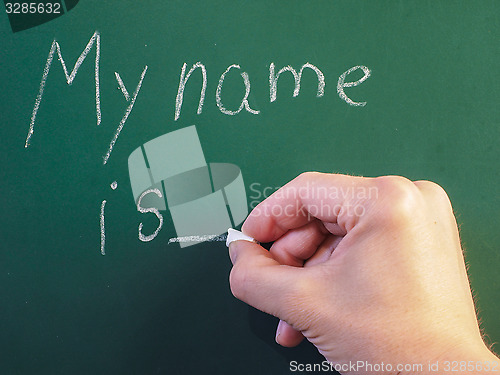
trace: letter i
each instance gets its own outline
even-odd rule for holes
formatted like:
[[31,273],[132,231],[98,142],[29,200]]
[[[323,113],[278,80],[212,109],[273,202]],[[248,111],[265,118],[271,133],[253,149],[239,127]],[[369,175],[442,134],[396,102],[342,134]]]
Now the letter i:
[[[102,255],[105,255],[105,206],[107,202],[108,201],[104,200],[101,202],[100,219],[100,250]],[[110,186],[113,191],[117,188],[117,182],[113,181]]]

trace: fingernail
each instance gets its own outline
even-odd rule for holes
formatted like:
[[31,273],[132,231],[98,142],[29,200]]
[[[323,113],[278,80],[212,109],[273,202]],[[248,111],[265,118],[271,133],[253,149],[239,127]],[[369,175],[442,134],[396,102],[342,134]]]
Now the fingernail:
[[277,328],[276,333],[275,339],[276,343],[280,344],[278,340],[279,340],[279,337],[281,333],[281,319],[280,321]]
[[233,265],[234,265],[235,262],[237,257],[236,244],[234,243],[230,243],[228,249],[229,247],[229,253],[230,259]]

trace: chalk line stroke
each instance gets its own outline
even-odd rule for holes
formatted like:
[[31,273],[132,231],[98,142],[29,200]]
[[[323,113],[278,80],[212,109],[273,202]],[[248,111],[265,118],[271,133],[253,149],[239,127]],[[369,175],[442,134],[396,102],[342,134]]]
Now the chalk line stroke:
[[115,76],[119,85],[120,88],[127,102],[128,101],[130,100],[130,96],[119,74],[120,73],[115,72]]
[[226,241],[227,237],[227,234],[223,234],[219,235],[204,235],[198,236],[194,235],[192,236],[174,237],[169,239],[168,244],[174,243],[193,242],[207,242]]
[[280,69],[276,75],[275,72],[275,64],[271,63],[269,68],[270,72],[269,76],[270,98],[270,102],[276,101],[277,97],[277,86],[278,80],[281,74],[285,72],[291,72],[294,78],[295,84],[293,93],[293,97],[298,97],[300,90],[300,86],[303,72],[306,67],[312,70],[316,73],[318,80],[317,97],[321,97],[324,95],[325,85],[325,79],[324,75],[319,68],[314,65],[307,62],[303,65],[298,73],[293,67],[289,65]]
[[[370,77],[371,73],[370,69],[365,66],[354,66],[348,70],[343,73],[339,78],[337,85],[337,92],[340,98],[341,98],[347,103],[352,106],[357,106],[364,107],[368,102],[355,102],[346,95],[344,91],[344,87],[356,87]],[[361,69],[364,73],[363,77],[353,82],[345,82],[346,77],[351,73],[357,69]]]
[[152,235],[147,236],[142,233],[143,225],[142,221],[139,225],[138,232],[139,236],[139,240],[146,242],[152,241],[158,234],[162,227],[164,222],[163,217],[157,208],[153,207],[147,208],[142,207],[141,204],[142,199],[148,194],[152,193],[156,194],[159,198],[163,198],[162,194],[159,189],[155,188],[153,189],[149,189],[143,192],[140,196],[137,202],[137,210],[141,213],[151,213],[155,214],[159,221],[158,226]]
[[100,219],[100,246],[101,254],[105,256],[105,218],[104,214],[106,202],[106,200],[103,200],[101,204]]
[[97,125],[100,125],[101,121],[100,90],[99,73],[100,51],[100,34],[96,30],[77,60],[70,74],[69,74],[64,60],[62,56],[61,48],[58,42],[54,39],[52,43],[41,80],[38,94],[35,103],[30,122],[30,125],[25,144],[25,148],[29,147],[32,136],[34,132],[34,127],[37,115],[43,95],[44,90],[48,74],[50,70],[55,52],[57,49],[58,59],[61,63],[66,79],[68,85],[72,84],[80,67],[95,43],[96,45],[95,70],[96,102],[96,111]]
[[200,62],[198,62],[192,66],[187,75],[185,74],[187,65],[188,64],[184,63],[181,72],[179,84],[178,91],[176,98],[176,102],[175,111],[174,121],[177,121],[180,115],[183,101],[185,86],[191,75],[197,68],[201,68],[202,78],[202,86],[200,94],[200,98],[197,111],[198,115],[202,113],[205,95],[207,84],[207,74],[205,66]]
[[116,78],[127,101],[130,101],[130,103],[126,110],[124,115],[121,120],[113,138],[110,144],[107,152],[103,159],[103,165],[107,164],[109,158],[113,150],[115,144],[134,106],[137,97],[142,85],[148,66],[146,65],[141,75],[140,80],[131,100],[129,95],[122,80],[118,73],[115,73]]
[[216,91],[216,102],[219,109],[222,113],[229,115],[235,115],[241,112],[242,109],[244,108],[249,112],[256,115],[260,113],[260,111],[252,109],[249,104],[248,99],[250,92],[250,82],[248,74],[245,72],[240,73],[244,81],[245,89],[245,94],[240,106],[238,110],[232,111],[227,109],[223,106],[221,97],[222,87],[226,76],[229,71],[233,68],[237,69],[241,69],[240,65],[234,64],[227,68],[225,72],[221,76]]

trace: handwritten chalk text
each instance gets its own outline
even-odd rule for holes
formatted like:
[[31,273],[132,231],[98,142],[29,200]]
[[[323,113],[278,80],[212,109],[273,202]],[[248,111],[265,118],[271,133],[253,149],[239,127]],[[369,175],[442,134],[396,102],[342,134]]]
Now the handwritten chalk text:
[[[88,42],[69,73],[62,52],[59,42],[54,39],[50,47],[32,112],[24,148],[29,148],[33,137],[37,115],[39,111],[51,66],[56,52],[68,85],[72,85],[80,67],[95,45],[94,79],[95,85],[95,105],[97,125],[102,123],[100,85],[100,65],[101,37],[99,32],[95,31]],[[215,96],[215,103],[222,114],[233,116],[237,115],[244,110],[254,115],[262,114],[260,110],[252,108],[248,100],[251,90],[251,81],[248,73],[239,64],[231,64],[220,74]],[[278,81],[281,75],[287,72],[293,75],[294,81],[294,89],[291,97],[296,97],[300,94],[302,76],[305,69],[311,69],[317,76],[317,98],[325,96],[325,74],[316,66],[306,61],[298,71],[293,67],[288,65],[279,69],[276,74],[276,64],[272,61],[269,65],[269,103],[277,102],[278,90]],[[186,72],[188,65],[185,61],[181,68],[174,108],[174,122],[180,119],[185,89],[190,77],[199,70],[202,78],[197,113],[198,115],[202,114],[207,89],[208,75],[205,65],[200,61],[192,65],[190,69]],[[112,152],[125,125],[130,116],[149,67],[145,65],[133,95],[130,95],[119,73],[115,71],[115,77],[119,87],[128,105],[109,144],[107,151],[103,157],[103,164],[107,164]],[[345,92],[345,88],[357,87],[371,76],[371,71],[368,67],[361,65],[356,65],[343,72],[339,77],[337,83],[337,93],[340,99],[351,106],[364,107],[368,102],[357,102],[351,99]],[[222,94],[225,80],[232,69],[239,71],[245,89],[241,93],[241,101],[238,108],[227,108],[222,101]],[[158,234],[163,224],[163,217],[156,208],[144,208],[140,205],[143,197],[147,194],[153,193],[161,197],[161,192],[157,189],[149,189],[142,194],[137,204],[137,210],[141,213],[154,213],[160,221],[154,233],[147,235],[142,234],[143,224],[139,223],[138,232],[139,239],[144,242],[152,241]],[[106,200],[101,201],[100,223],[101,243],[101,254],[105,255],[105,219],[104,215]],[[363,72],[363,76],[356,80],[349,80],[349,75],[359,70]],[[112,189],[117,189],[115,185]]]
[[[29,147],[34,133],[36,118],[39,111],[54,55],[57,51],[58,58],[62,66],[67,84],[71,85],[87,56],[95,45],[95,57],[94,76],[97,126],[101,123],[100,64],[101,37],[99,32],[95,31],[69,74],[64,60],[59,42],[54,39],[50,48],[30,120],[29,128],[24,147]],[[298,71],[290,65],[283,67],[276,72],[275,63],[271,62],[269,66],[269,99],[271,103],[277,101],[278,83],[279,77],[286,72],[292,73],[294,81],[293,97],[297,97],[300,92],[302,75],[305,69],[310,69],[316,73],[318,82],[317,89],[317,98],[323,97],[325,93],[325,74],[316,66],[307,62]],[[230,70],[235,69],[242,70],[240,65],[231,63],[220,76],[218,85],[215,94],[215,103],[222,114],[234,116],[238,114],[244,109],[251,114],[258,115],[262,111],[251,108],[248,99],[251,89],[251,82],[248,73],[243,71],[240,74],[244,84],[244,90],[239,108],[231,109],[226,108],[222,101],[222,92],[225,79]],[[192,74],[199,69],[202,76],[202,82],[199,102],[197,110],[198,115],[202,113],[205,99],[208,77],[207,69],[202,62],[196,62],[189,70],[186,75],[187,62],[181,67],[179,83],[174,108],[174,122],[180,118],[184,96],[184,90]],[[340,75],[337,84],[337,92],[340,98],[351,106],[365,106],[368,102],[357,102],[348,97],[343,89],[358,86],[370,77],[371,73],[369,67],[358,65],[350,68]],[[106,164],[132,110],[144,79],[148,68],[146,65],[141,75],[138,86],[131,98],[119,74],[115,71],[115,77],[126,101],[130,103],[123,116],[103,158],[103,164]],[[360,69],[364,74],[362,78],[354,81],[349,81],[347,76]]]

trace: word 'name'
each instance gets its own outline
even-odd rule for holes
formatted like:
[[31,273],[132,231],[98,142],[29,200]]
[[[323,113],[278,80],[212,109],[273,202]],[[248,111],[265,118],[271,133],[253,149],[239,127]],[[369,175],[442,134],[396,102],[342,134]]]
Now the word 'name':
[[[80,67],[91,50],[95,45],[95,67],[94,71],[97,126],[101,124],[100,83],[100,32],[95,31],[69,74],[59,44],[55,39],[52,43],[43,73],[31,117],[29,129],[24,147],[29,147],[34,131],[37,114],[41,103],[46,82],[54,56],[56,52],[63,69],[68,86],[72,84]],[[294,85],[293,97],[299,96],[302,75],[305,69],[310,69],[316,74],[318,82],[316,97],[323,97],[325,90],[325,77],[321,70],[313,64],[305,63],[298,71],[289,65],[282,68],[276,72],[275,64],[271,63],[269,67],[269,96],[270,102],[277,101],[277,89],[279,76],[286,72],[290,72],[294,78]],[[244,71],[240,73],[245,89],[244,95],[238,108],[232,109],[226,108],[222,102],[222,88],[227,75],[232,69],[241,70],[240,65],[232,64],[221,74],[215,95],[215,101],[221,113],[228,115],[236,115],[244,109],[251,114],[258,115],[260,111],[251,108],[248,99],[251,88],[250,79],[248,73]],[[207,84],[207,71],[204,64],[197,62],[187,72],[187,63],[182,64],[175,105],[174,122],[180,118],[186,84],[193,73],[199,69],[202,76],[202,84],[197,114],[202,114]],[[132,95],[128,91],[119,74],[115,71],[115,77],[125,99],[128,104],[124,114],[109,145],[107,152],[103,157],[103,164],[106,164],[122,130],[134,106],[147,72],[148,67],[146,65],[142,72],[138,83]],[[355,102],[345,94],[344,89],[357,86],[370,77],[371,72],[369,68],[360,65],[352,67],[340,75],[337,84],[337,92],[340,98],[352,106],[365,106],[367,102]],[[360,69],[364,73],[360,79],[353,81],[345,81],[351,73]]]

